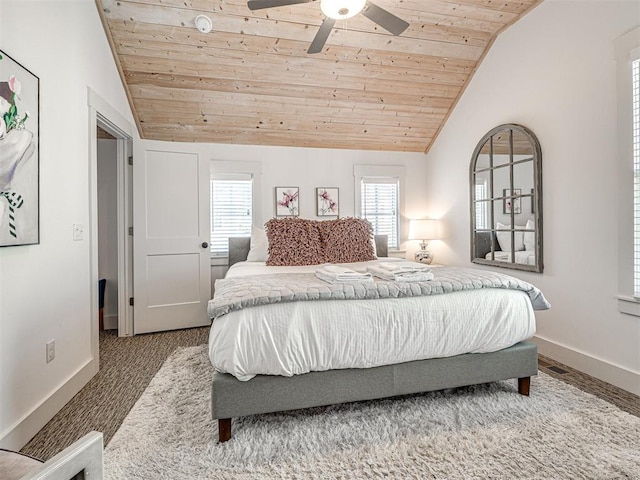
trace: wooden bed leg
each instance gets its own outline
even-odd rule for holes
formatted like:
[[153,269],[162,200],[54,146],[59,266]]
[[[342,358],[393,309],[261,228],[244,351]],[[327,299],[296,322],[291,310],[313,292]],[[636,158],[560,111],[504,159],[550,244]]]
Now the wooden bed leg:
[[231,418],[225,419],[218,419],[219,441],[221,443],[228,441],[231,437]]
[[521,378],[518,378],[518,392],[522,395],[529,396],[530,394],[530,389],[531,377],[525,377]]

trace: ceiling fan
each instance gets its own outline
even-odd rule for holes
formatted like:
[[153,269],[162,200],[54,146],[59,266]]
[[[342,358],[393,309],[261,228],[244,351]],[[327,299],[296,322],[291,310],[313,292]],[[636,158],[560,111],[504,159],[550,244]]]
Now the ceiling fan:
[[[348,19],[360,13],[394,35],[400,35],[408,28],[409,23],[367,0],[320,0],[320,6],[323,13],[326,17],[321,25],[308,50],[309,54],[318,53],[322,50],[336,21],[340,19]],[[256,10],[282,6],[309,3],[317,0],[248,0],[248,6],[251,11]]]

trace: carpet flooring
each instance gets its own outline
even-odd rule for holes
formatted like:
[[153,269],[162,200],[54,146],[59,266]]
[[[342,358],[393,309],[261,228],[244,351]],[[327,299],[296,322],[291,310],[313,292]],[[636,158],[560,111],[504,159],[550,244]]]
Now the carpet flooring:
[[216,425],[210,417],[209,388],[212,371],[205,345],[176,350],[151,382],[105,450],[105,476],[106,480],[278,478],[336,478],[471,479],[640,479],[640,420],[608,403],[542,373],[532,378],[532,396],[519,396],[514,380],[395,398],[244,417],[234,420],[234,435],[230,442],[218,445]]
[[[109,443],[127,415],[165,361],[177,348],[200,345],[207,342],[209,328],[192,329],[119,338],[114,330],[100,333],[100,372],[24,447],[21,452],[46,460],[92,430],[103,431],[105,444]],[[606,383],[545,357],[539,356],[540,371],[597,396],[640,418],[640,397]]]
[[99,358],[100,362],[99,372],[89,382],[20,452],[45,461],[92,430],[101,431],[107,444],[151,380],[175,348],[205,344],[208,340],[209,327],[125,337],[118,337],[115,330],[100,332]]

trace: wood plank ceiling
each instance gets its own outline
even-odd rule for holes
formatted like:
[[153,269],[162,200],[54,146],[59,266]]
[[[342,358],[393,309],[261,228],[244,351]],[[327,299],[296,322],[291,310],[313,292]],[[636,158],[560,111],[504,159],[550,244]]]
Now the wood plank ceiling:
[[[376,4],[411,24],[401,36],[393,36],[360,14],[346,21],[337,21],[321,54],[305,53],[323,20],[319,1],[292,6],[250,11],[245,0],[95,0],[113,51],[142,138],[154,140],[427,152],[496,36],[543,0],[375,0]],[[194,20],[199,13],[211,17],[214,30],[206,35],[195,29]]]

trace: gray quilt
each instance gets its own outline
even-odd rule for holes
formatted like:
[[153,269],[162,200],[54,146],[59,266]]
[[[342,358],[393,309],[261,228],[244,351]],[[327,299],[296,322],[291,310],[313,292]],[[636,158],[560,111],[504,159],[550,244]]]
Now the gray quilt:
[[384,281],[376,278],[373,283],[329,283],[318,278],[312,273],[271,274],[234,277],[215,281],[215,297],[209,302],[208,311],[211,320],[220,317],[230,312],[245,308],[275,303],[316,300],[371,299],[410,297],[441,294],[467,290],[490,288],[512,289],[523,291],[528,295],[534,310],[545,310],[551,308],[541,291],[531,284],[510,276],[492,271],[458,267],[442,267],[432,269],[434,280],[419,282],[402,282]]

